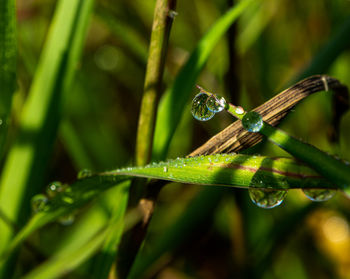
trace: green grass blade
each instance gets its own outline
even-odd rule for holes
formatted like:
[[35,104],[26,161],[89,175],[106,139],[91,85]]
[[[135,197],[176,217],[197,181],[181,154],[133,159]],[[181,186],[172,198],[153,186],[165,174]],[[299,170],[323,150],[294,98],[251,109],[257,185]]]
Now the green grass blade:
[[283,131],[272,126],[266,123],[265,122],[260,132],[268,138],[272,142],[285,150],[292,155],[308,164],[311,167],[330,181],[335,184],[341,189],[349,191],[350,185],[350,167],[341,161],[311,145],[303,142],[289,135]]
[[206,185],[219,185],[246,188],[253,187],[277,189],[308,188],[337,188],[306,166],[290,158],[271,158],[263,156],[255,156],[239,154],[216,154],[182,159],[182,158],[165,162],[155,163],[142,167],[128,168],[105,172],[97,174],[102,181],[104,177],[116,175],[136,176],[141,177],[166,180],[183,183]]
[[103,192],[128,179],[126,176],[110,177],[112,176],[105,177],[102,181],[99,177],[95,177],[79,180],[72,185],[65,191],[53,198],[47,206],[45,210],[34,215],[29,221],[16,235],[5,251],[0,256],[0,264],[5,261],[9,254],[15,249],[30,235],[35,231],[47,224],[55,221],[60,217],[68,215],[74,212],[75,210],[80,208]]
[[209,185],[217,185],[246,188],[252,187],[276,189],[309,188],[337,188],[305,165],[299,163],[293,159],[285,158],[272,158],[261,156],[254,156],[238,154],[221,154],[204,156],[182,159],[178,159],[140,167],[121,169],[96,174],[85,179],[79,180],[66,190],[52,199],[44,212],[41,212],[33,216],[31,220],[16,236],[5,255],[2,255],[2,259],[12,250],[22,242],[33,232],[48,223],[56,220],[63,215],[67,215],[108,189],[126,180],[131,176],[162,179],[171,181],[194,184]]
[[[28,216],[31,196],[43,186],[44,176],[51,148],[55,138],[59,119],[60,106],[63,92],[67,93],[83,46],[83,41],[88,24],[93,1],[60,0],[49,33],[30,92],[21,116],[19,134],[16,141],[10,151],[6,161],[1,179],[0,200],[1,209],[9,219],[20,226]],[[0,221],[1,236],[0,241],[0,252],[5,249],[13,234],[13,230]]]
[[109,231],[103,244],[100,252],[96,256],[93,260],[92,274],[94,278],[108,278],[109,273],[115,259],[121,239],[124,227],[124,216],[126,211],[128,200],[128,192],[130,184],[130,180],[125,183],[120,187],[117,188],[113,193],[113,200],[110,201],[114,203],[114,205],[109,205],[112,211],[110,219],[108,225]]
[[97,15],[101,20],[103,22],[108,26],[111,33],[115,36],[121,41],[125,48],[129,50],[142,64],[146,64],[148,55],[147,48],[147,44],[145,40],[143,40],[139,34],[127,24],[124,23],[115,18],[108,10],[100,7],[97,11]]
[[[150,251],[147,253],[142,250],[138,255],[127,279],[135,279],[144,277],[148,278],[149,273],[153,270],[153,266],[164,253],[170,253],[178,248],[188,238],[193,235],[193,231],[201,225],[199,224],[206,222],[208,218],[214,211],[221,198],[222,194],[226,192],[222,189],[214,189],[206,186],[190,203],[181,216],[168,228],[163,232],[160,238],[154,244]],[[198,211],[200,207],[201,211]]]
[[314,56],[310,63],[303,72],[299,74],[296,80],[300,80],[307,77],[311,75],[318,74],[326,72],[336,59],[339,55],[349,47],[350,43],[350,18],[349,16],[340,28],[330,39],[324,47],[320,50],[318,54]]
[[9,120],[9,115],[11,110],[12,96],[15,90],[16,84],[16,67],[17,51],[16,28],[16,19],[15,0],[8,0],[6,1],[1,1],[0,6],[0,159],[2,158],[3,150],[7,132],[7,127]]
[[68,253],[63,253],[55,256],[22,278],[31,279],[39,279],[58,278],[66,274],[74,269],[91,256],[102,244],[109,230],[105,229],[95,235],[92,239],[77,249]]
[[179,122],[189,95],[198,77],[210,55],[214,47],[230,26],[247,7],[251,4],[252,0],[245,0],[240,2],[219,19],[202,39],[192,53],[190,57],[179,73],[173,85],[166,93],[161,100],[157,114],[155,134],[153,148],[153,160],[163,160],[166,156],[171,139]]

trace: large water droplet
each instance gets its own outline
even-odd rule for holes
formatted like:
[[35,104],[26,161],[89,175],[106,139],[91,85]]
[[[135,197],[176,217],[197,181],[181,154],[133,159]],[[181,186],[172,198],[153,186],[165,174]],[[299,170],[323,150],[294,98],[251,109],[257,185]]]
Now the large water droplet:
[[47,187],[46,192],[48,196],[49,197],[51,198],[55,196],[60,192],[62,191],[62,183],[57,181],[50,183]]
[[215,113],[209,110],[206,104],[209,96],[205,93],[201,92],[195,96],[192,102],[192,105],[191,112],[194,118],[201,121],[206,121],[211,119],[215,114]]
[[77,176],[78,179],[82,179],[90,177],[92,175],[92,171],[88,169],[84,169],[80,171]]
[[279,190],[275,190],[265,189],[263,190],[255,188],[249,188],[249,195],[254,204],[262,208],[268,209],[273,208],[281,204],[283,201],[287,193],[287,191]]
[[242,120],[242,124],[244,128],[250,132],[259,132],[263,126],[263,121],[262,116],[258,113],[254,111],[249,111],[251,112],[246,113],[243,118]]
[[307,198],[311,200],[312,201],[320,202],[329,200],[330,199],[336,194],[336,192],[335,190],[327,189],[303,189],[303,191]]
[[206,104],[208,109],[213,112],[215,113],[220,112],[224,109],[226,105],[226,101],[223,97],[216,95],[212,95],[208,97]]
[[31,202],[32,211],[35,213],[41,212],[46,210],[48,207],[49,200],[48,199],[45,195],[41,194],[39,194],[32,197]]

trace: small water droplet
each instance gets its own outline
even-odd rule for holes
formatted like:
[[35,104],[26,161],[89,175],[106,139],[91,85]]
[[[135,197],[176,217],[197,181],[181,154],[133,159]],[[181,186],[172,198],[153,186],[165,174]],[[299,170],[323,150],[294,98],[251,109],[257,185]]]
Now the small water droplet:
[[260,114],[254,111],[249,111],[251,112],[246,113],[243,118],[242,120],[242,124],[244,128],[250,132],[259,132],[263,126],[263,120]]
[[58,222],[62,225],[64,226],[68,226],[73,224],[75,220],[75,218],[73,214],[69,214],[64,216],[60,218],[59,218]]
[[265,189],[263,190],[252,187],[248,189],[249,193],[249,195],[253,203],[262,208],[269,209],[279,206],[283,201],[287,193],[287,191],[279,190],[275,190]]
[[211,119],[215,114],[215,113],[209,110],[206,104],[209,96],[205,93],[201,92],[195,96],[192,102],[192,105],[191,112],[194,118],[200,121],[206,121]]
[[225,108],[226,104],[226,100],[222,97],[218,95],[212,95],[208,97],[206,104],[207,108],[211,111],[215,113],[220,112]]
[[0,127],[3,123],[3,121],[0,117]]
[[31,203],[32,211],[35,213],[41,212],[47,210],[49,202],[48,198],[44,195],[43,194],[40,194],[36,195],[31,199]]
[[90,177],[92,175],[92,171],[88,169],[84,169],[80,171],[77,176],[78,179],[82,179]]
[[167,172],[168,170],[168,169],[165,165],[163,168],[163,172]]
[[303,191],[307,198],[311,200],[312,201],[320,202],[329,200],[330,199],[336,194],[336,192],[335,190],[327,189],[303,189]]
[[240,106],[238,106],[235,108],[235,112],[240,115],[244,113],[244,109]]
[[48,185],[46,189],[46,194],[47,192],[48,197],[52,198],[58,194],[60,192],[61,192],[63,187],[61,182],[57,181],[53,181],[55,182],[52,182]]

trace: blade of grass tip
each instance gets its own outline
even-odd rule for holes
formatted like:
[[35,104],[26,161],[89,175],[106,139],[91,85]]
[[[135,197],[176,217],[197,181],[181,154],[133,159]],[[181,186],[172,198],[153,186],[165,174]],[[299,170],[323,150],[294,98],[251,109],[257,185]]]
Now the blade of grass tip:
[[[59,115],[62,92],[68,92],[82,47],[88,24],[93,1],[73,0],[60,0],[58,4],[49,33],[32,86],[21,116],[19,134],[10,151],[4,166],[3,174],[1,178],[0,199],[1,210],[14,222],[20,226],[28,216],[30,209],[30,197],[42,187],[49,155],[54,141],[59,120]],[[0,221],[1,238],[0,243],[0,252],[5,249],[13,235],[13,230]],[[6,275],[13,274],[9,268]]]
[[166,156],[171,139],[179,122],[190,93],[211,52],[219,40],[240,15],[253,2],[250,0],[241,1],[218,20],[200,41],[185,64],[179,72],[173,85],[162,98],[158,107],[152,158],[154,161],[164,160]]
[[1,1],[0,6],[0,94],[1,98],[0,99],[0,160],[2,159],[9,120],[9,116],[11,109],[12,97],[16,87],[16,69],[17,51],[16,28],[16,19],[15,0],[10,0],[6,1]]

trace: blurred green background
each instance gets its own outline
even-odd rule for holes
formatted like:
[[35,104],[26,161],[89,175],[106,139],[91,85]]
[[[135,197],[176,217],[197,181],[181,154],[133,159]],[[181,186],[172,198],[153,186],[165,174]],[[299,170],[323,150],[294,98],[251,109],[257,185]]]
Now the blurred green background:
[[[282,206],[269,210],[257,208],[249,199],[247,190],[217,189],[223,193],[218,196],[213,193],[213,200],[202,200],[210,210],[193,213],[193,223],[176,246],[166,251],[139,278],[316,278],[350,278],[350,202],[340,192],[329,202],[315,204],[306,199],[299,190],[291,191]],[[73,182],[79,171],[86,168],[98,171],[133,165],[138,119],[142,94],[155,1],[131,0],[98,0],[95,5],[82,57],[71,90],[65,94],[59,131],[45,177],[46,184],[52,181]],[[214,49],[197,83],[209,90],[224,96],[233,103],[251,109],[261,104],[296,81],[312,74],[330,74],[350,86],[350,0],[266,0],[253,2]],[[18,31],[18,87],[13,100],[12,121],[8,138],[8,149],[16,136],[20,112],[27,96],[57,1],[47,0],[17,0]],[[178,0],[176,10],[177,14],[170,34],[163,88],[169,87],[180,69],[200,39],[218,18],[234,4],[232,0],[202,0],[190,1]],[[291,134],[344,159],[350,159],[350,113],[342,119],[340,144],[329,143],[327,132],[331,117],[330,93],[321,92],[303,101],[280,125]],[[162,189],[142,252],[147,257],[179,216],[186,213],[194,198],[203,187],[170,183]],[[168,158],[183,157],[231,123],[233,118],[223,112],[207,122],[200,122],[193,119],[190,112],[190,97],[169,149]],[[30,239],[39,246],[45,256],[49,256],[66,243],[75,230],[80,230],[88,218],[90,223],[86,231],[92,226],[92,218],[96,218],[96,225],[105,222],[109,215],[109,210],[93,211],[91,205],[80,212],[72,225],[51,224]],[[41,262],[26,251],[22,251],[19,270],[28,271]],[[283,152],[269,144],[260,144],[252,152],[270,156],[287,156]],[[86,263],[66,278],[88,278]],[[106,203],[105,196],[94,203]],[[198,92],[194,87],[192,97]]]

